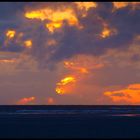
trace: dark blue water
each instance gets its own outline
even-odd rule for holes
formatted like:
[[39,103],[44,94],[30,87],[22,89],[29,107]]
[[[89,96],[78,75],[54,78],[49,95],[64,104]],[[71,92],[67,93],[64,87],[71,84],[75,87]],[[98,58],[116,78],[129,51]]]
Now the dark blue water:
[[140,106],[0,106],[0,138],[140,138]]

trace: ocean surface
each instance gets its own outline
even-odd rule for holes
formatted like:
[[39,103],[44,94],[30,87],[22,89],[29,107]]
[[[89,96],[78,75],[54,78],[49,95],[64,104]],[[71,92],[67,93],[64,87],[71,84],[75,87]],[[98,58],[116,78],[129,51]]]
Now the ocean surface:
[[94,106],[67,105],[57,105],[49,106],[45,105],[13,106],[8,105],[6,106],[0,106],[0,138],[140,138],[140,106],[104,106],[102,105],[98,106],[92,105]]

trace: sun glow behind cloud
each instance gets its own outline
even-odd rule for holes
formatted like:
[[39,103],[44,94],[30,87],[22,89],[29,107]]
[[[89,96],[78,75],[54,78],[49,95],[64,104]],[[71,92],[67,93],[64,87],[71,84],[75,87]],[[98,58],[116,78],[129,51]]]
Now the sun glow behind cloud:
[[70,88],[69,90],[69,85],[70,85],[76,82],[76,80],[74,76],[68,76],[64,78],[59,82],[57,83],[56,92],[59,94],[64,94],[68,92],[69,92]]

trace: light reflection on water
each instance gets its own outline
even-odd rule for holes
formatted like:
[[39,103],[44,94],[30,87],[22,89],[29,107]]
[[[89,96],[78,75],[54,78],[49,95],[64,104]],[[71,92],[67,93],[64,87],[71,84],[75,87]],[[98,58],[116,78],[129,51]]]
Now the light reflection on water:
[[124,116],[129,117],[140,117],[140,114],[113,114],[110,116],[123,116],[126,117]]
[[107,116],[120,117],[118,116],[127,117],[140,117],[140,107],[121,107],[94,107],[94,105],[91,109],[91,107],[82,108],[74,107],[69,108],[65,107],[54,108],[48,108],[50,109],[43,107],[38,108],[36,107],[29,107],[31,108],[23,107],[19,108],[13,107],[13,111],[11,108],[11,110],[7,108],[7,109],[5,108],[1,110],[0,111],[0,116],[8,115],[12,116],[13,115],[30,115],[34,114],[49,115],[81,115],[94,116],[100,116],[102,117]]
[[72,114],[75,115],[73,114],[78,115],[85,115],[96,116],[100,116],[105,117],[103,116],[122,117],[140,117],[140,113],[138,111],[137,113],[135,112],[136,113],[130,112],[125,112],[125,111],[123,112],[119,111],[121,112],[116,111],[116,112],[109,111],[111,112],[103,110],[101,111],[97,110],[99,111],[95,110],[97,111],[93,110],[95,111],[88,110],[84,111],[86,110],[82,111],[72,110],[27,110],[29,111],[25,110],[21,110],[23,111],[9,112],[1,112],[0,115],[22,115],[39,114],[44,115],[42,114],[46,115],[44,114],[48,115],[46,114],[50,115],[48,114],[53,115],[53,114],[56,115],[60,115],[58,114],[63,115],[61,114],[66,115],[66,114],[69,115],[67,114],[72,115]]

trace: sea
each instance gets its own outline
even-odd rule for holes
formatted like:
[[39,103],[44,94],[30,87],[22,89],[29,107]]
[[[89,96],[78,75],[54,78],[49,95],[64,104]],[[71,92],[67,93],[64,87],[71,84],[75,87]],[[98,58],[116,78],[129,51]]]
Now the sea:
[[0,138],[62,138],[60,139],[67,138],[124,138],[140,138],[140,106],[122,105],[0,105]]

